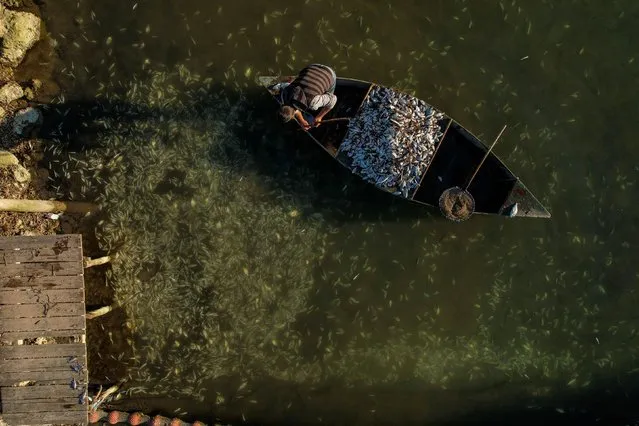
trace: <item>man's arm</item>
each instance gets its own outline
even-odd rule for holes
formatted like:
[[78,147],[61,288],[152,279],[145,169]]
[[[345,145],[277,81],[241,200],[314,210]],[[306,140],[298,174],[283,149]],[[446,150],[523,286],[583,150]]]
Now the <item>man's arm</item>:
[[334,94],[327,93],[317,96],[312,100],[310,107],[315,110],[319,109],[320,110],[315,120],[315,125],[318,126],[323,118],[336,104],[337,98]]
[[296,119],[305,130],[307,130],[310,128],[310,124],[305,120],[302,114],[299,110],[296,110],[294,114],[295,119]]
[[326,106],[321,109],[316,118],[316,121],[321,121],[326,114],[333,108],[329,106]]

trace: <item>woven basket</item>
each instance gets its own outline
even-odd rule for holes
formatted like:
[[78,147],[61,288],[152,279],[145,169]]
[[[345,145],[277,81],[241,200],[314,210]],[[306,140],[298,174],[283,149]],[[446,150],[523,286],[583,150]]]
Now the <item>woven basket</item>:
[[446,218],[455,222],[461,222],[466,220],[471,217],[475,210],[475,201],[473,197],[469,192],[464,190],[459,187],[455,186],[444,191],[439,198],[439,209]]

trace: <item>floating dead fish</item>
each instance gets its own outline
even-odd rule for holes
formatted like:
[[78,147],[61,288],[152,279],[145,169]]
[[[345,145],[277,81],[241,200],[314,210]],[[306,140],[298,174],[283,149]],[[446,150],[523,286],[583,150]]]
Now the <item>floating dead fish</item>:
[[85,405],[88,399],[88,389],[85,387],[83,391],[79,394],[78,399],[78,404],[83,405]]

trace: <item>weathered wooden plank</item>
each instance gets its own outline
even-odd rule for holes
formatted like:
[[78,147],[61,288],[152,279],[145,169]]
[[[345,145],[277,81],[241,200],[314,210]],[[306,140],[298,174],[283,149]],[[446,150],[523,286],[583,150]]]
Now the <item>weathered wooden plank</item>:
[[79,411],[47,411],[47,412],[13,414],[3,414],[3,418],[6,423],[11,426],[22,425],[49,424],[87,424],[88,420],[88,416],[87,412]]
[[38,402],[47,402],[46,399],[54,399],[56,400],[60,398],[69,399],[76,399],[81,391],[79,388],[73,389],[69,383],[62,385],[34,386],[8,387],[1,389],[2,394],[1,395],[3,403],[6,401],[21,401],[25,402],[31,400],[35,400]]
[[21,262],[19,263],[41,262],[82,261],[82,252],[80,247],[73,247],[61,252],[59,250],[51,248],[24,249],[18,250],[0,250],[0,265]]
[[26,381],[32,382],[36,385],[44,385],[57,384],[68,385],[74,377],[80,387],[85,384],[86,380],[84,373],[74,371],[69,368],[68,370],[23,371],[17,372],[8,372],[0,374],[0,386],[13,386]]
[[47,263],[31,263],[9,264],[0,267],[0,277],[10,277],[19,276],[23,277],[40,276],[59,276],[82,275],[84,270],[81,262],[49,262]]
[[[0,277],[0,290],[5,289],[34,288],[54,289],[73,288],[82,288],[84,284],[84,279],[82,275],[75,275],[73,276],[42,276],[20,277]],[[4,266],[0,265],[0,269]]]
[[49,305],[37,304],[1,305],[0,306],[0,320],[11,318],[29,318],[46,317],[73,316],[85,315],[86,310],[84,303],[54,303]]
[[74,316],[72,317],[60,317],[24,318],[20,318],[4,319],[0,325],[0,332],[40,331],[57,330],[83,330],[85,327],[85,320],[83,316]]
[[85,352],[85,345],[79,343],[77,344],[56,344],[34,345],[26,345],[0,346],[0,358],[5,360],[14,359],[50,358],[55,357],[59,358],[80,357],[84,356]]
[[0,238],[0,250],[25,249],[52,248],[60,252],[69,248],[74,248],[81,247],[81,234],[67,234],[63,235],[24,236],[4,237]]
[[51,289],[47,290],[39,289],[9,290],[0,290],[0,304],[15,304],[20,303],[24,304],[33,303],[43,303],[78,302],[84,300],[84,291],[83,287],[78,289]]
[[36,371],[64,371],[69,373],[69,378],[74,371],[72,368],[73,365],[79,365],[86,366],[86,360],[84,356],[78,356],[76,361],[70,363],[69,358],[38,358],[3,361],[0,365],[0,373]]
[[[88,406],[79,403],[79,396],[73,399],[69,398],[60,398],[59,400],[52,402],[34,402],[32,401],[26,402],[8,401],[2,400],[3,413],[13,414],[20,413],[36,413],[39,411],[53,411],[62,412],[66,410],[71,411],[86,411]],[[30,422],[29,424],[38,424],[36,423]]]
[[34,338],[43,337],[62,337],[81,336],[87,333],[83,330],[37,330],[35,331],[4,332],[0,332],[0,338],[4,340],[12,341],[22,339]]

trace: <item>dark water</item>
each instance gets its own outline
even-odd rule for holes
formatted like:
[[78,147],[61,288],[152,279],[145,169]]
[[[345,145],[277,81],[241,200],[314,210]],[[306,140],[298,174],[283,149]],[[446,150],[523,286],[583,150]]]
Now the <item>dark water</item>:
[[[120,153],[126,158],[105,178],[111,193],[97,191],[112,213],[101,235],[123,254],[110,279],[136,333],[136,358],[129,367],[131,383],[155,395],[191,398],[187,411],[236,421],[328,423],[413,423],[457,420],[476,410],[487,410],[492,419],[505,415],[508,407],[544,406],[557,413],[588,406],[583,401],[608,395],[620,407],[633,392],[639,352],[636,308],[638,212],[635,202],[638,148],[633,127],[638,112],[636,44],[639,3],[627,1],[450,2],[233,2],[163,1],[113,2],[56,0],[42,6],[48,28],[67,67],[59,78],[67,90],[61,108],[101,110],[105,97],[128,93],[99,132],[71,125],[71,148],[86,147],[90,164],[107,163]],[[484,139],[491,140],[505,122],[510,126],[495,151],[554,214],[550,221],[477,217],[463,224],[448,223],[434,212],[397,202],[352,179],[300,136],[271,122],[268,98],[254,85],[256,75],[293,74],[309,62],[327,63],[341,75],[401,88],[441,108]],[[265,329],[254,329],[213,355],[227,343],[206,337],[220,324],[208,316],[220,293],[275,282],[300,292],[294,299],[286,289],[259,317]],[[207,175],[208,136],[220,130],[208,123],[218,119],[228,123],[239,151],[212,153],[211,161],[224,167],[220,175]],[[151,83],[148,70],[187,73],[200,75],[174,87],[161,78]],[[226,230],[209,257],[201,254],[219,222]],[[228,318],[231,329],[241,329],[249,321],[239,309]],[[241,103],[244,108],[228,116],[217,95]],[[240,254],[221,248],[223,241],[248,241]],[[220,273],[218,293],[206,298],[207,280]],[[156,190],[166,170],[173,170],[168,191]],[[136,109],[135,124],[115,116]],[[157,146],[150,143],[160,133],[170,142]],[[295,315],[287,323],[273,312]],[[161,307],[163,320],[148,319]],[[174,348],[164,343],[175,339],[182,345]],[[166,401],[149,409],[170,408]]]

